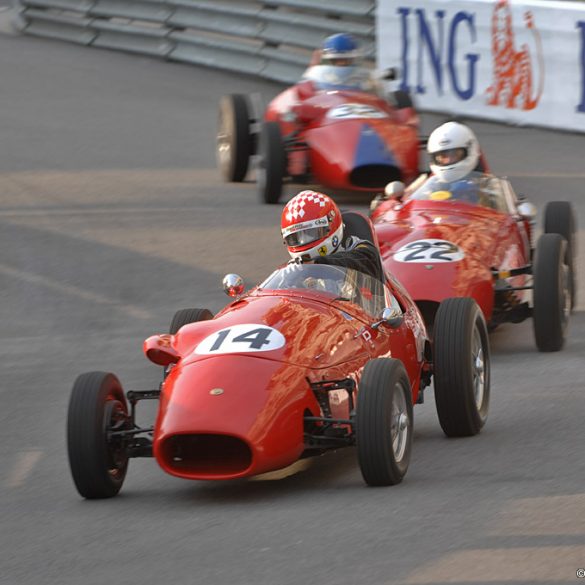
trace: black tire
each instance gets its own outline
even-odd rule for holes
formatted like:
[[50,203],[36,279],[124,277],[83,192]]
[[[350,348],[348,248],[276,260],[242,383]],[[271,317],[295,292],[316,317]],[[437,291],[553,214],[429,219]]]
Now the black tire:
[[187,324],[213,319],[213,314],[207,309],[195,308],[179,309],[173,317],[169,329],[170,334],[176,334],[180,328]]
[[570,296],[569,268],[565,262],[567,242],[562,235],[554,233],[541,235],[537,243],[533,265],[534,282],[533,287],[533,323],[535,339],[538,350],[542,352],[552,352],[561,350],[565,342],[571,303]]
[[371,486],[386,486],[400,483],[407,471],[410,459],[413,433],[413,408],[409,380],[403,365],[399,360],[387,358],[378,358],[370,361],[366,364],[360,380],[357,401],[356,424],[357,454],[362,475],[366,483]]
[[435,403],[440,424],[445,434],[450,437],[469,436],[477,434],[485,424],[488,415],[490,395],[490,351],[488,333],[484,317],[479,307],[472,298],[450,298],[441,302],[436,314],[434,326],[433,353]]
[[128,465],[128,457],[123,440],[119,438],[108,438],[108,431],[128,429],[128,405],[120,382],[114,374],[103,372],[91,372],[80,375],[76,380],[70,396],[67,425],[67,440],[69,463],[74,483],[80,495],[88,499],[108,498],[117,495],[124,482]]
[[577,286],[575,268],[575,258],[577,251],[576,233],[577,229],[576,222],[576,218],[571,203],[566,201],[553,201],[546,204],[544,212],[544,233],[556,233],[562,235],[567,241],[567,245],[565,259],[565,263],[569,268],[569,280],[571,296],[571,310],[573,310],[576,303]]
[[237,94],[232,94],[221,98],[219,106],[216,155],[218,166],[225,181],[230,182],[242,182],[247,174],[250,157],[253,153],[253,142],[250,130],[250,110],[246,96]]
[[390,101],[393,106],[397,109],[414,108],[414,104],[410,93],[401,90],[397,90],[390,93]]
[[258,163],[256,172],[257,176],[258,190],[261,201],[267,204],[277,204],[282,194],[283,179],[287,170],[286,155],[281,131],[278,122],[268,122],[264,124],[260,138]]

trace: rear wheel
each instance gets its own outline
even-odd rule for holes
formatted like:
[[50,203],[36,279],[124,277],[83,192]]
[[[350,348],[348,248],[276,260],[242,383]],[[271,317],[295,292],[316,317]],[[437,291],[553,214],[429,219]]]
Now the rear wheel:
[[367,363],[360,379],[357,403],[356,422],[357,446],[358,458],[363,478],[369,486],[383,486],[394,485],[401,482],[408,468],[410,458],[413,432],[412,400],[409,380],[403,365],[399,360],[386,358],[378,358]]
[[195,308],[179,309],[174,315],[169,328],[169,333],[173,335],[177,333],[181,327],[188,324],[213,319],[213,314],[207,309]]
[[225,181],[232,182],[242,182],[247,174],[252,148],[252,137],[250,131],[250,110],[246,97],[239,94],[231,94],[222,98],[219,107],[216,156],[219,168]]
[[486,422],[489,408],[490,390],[490,353],[487,329],[483,314],[474,300],[469,298],[451,298],[441,302],[436,314],[434,327],[433,352],[435,401],[440,424],[446,436],[469,436],[477,434]]
[[103,372],[90,372],[79,376],[74,384],[69,403],[67,427],[67,441],[69,462],[73,480],[80,495],[88,499],[108,498],[116,495],[122,487],[126,475],[129,459],[123,439],[112,435],[114,431],[121,431],[129,428],[128,405],[120,382],[114,374]]
[[571,305],[570,280],[570,270],[565,261],[567,257],[566,252],[567,242],[560,234],[550,233],[541,235],[537,244],[533,266],[534,281],[533,296],[533,324],[536,344],[539,351],[546,352],[559,351],[564,346]]
[[281,131],[278,122],[271,121],[264,124],[260,138],[258,162],[256,171],[258,190],[262,202],[269,204],[273,204],[278,203],[282,193],[283,179],[287,170],[286,155]]
[[555,201],[547,203],[544,212],[544,233],[555,233],[559,234],[565,238],[567,243],[564,262],[568,266],[569,272],[569,284],[571,295],[571,310],[573,310],[576,302],[576,291],[577,287],[575,269],[575,257],[577,249],[576,240],[576,218],[571,203],[566,201]]

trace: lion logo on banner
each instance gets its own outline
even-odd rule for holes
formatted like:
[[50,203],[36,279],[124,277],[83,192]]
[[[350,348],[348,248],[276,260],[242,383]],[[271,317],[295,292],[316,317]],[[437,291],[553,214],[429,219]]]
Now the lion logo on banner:
[[534,94],[533,66],[527,43],[523,43],[519,51],[515,49],[515,39],[512,18],[512,13],[509,0],[498,0],[492,16],[492,38],[493,80],[492,84],[487,90],[488,99],[487,104],[493,106],[502,105],[509,109],[518,108],[525,110],[532,110],[537,106],[543,92],[544,84],[544,62],[540,35],[534,24],[533,16],[529,10],[525,12],[524,17],[526,28],[532,32],[535,40],[539,69],[539,88]]

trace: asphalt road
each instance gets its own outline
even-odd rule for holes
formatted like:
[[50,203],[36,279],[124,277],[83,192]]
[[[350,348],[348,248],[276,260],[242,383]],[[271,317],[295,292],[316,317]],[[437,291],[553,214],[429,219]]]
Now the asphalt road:
[[[585,292],[573,317],[567,348],[559,354],[536,353],[530,323],[502,326],[492,335],[493,373],[491,414],[483,433],[471,439],[448,440],[441,434],[431,397],[415,410],[415,441],[409,474],[400,486],[384,489],[364,488],[353,451],[339,451],[297,469],[252,481],[190,482],[166,476],[152,460],[133,460],[121,496],[105,502],[80,500],[70,480],[65,449],[65,418],[70,387],[78,373],[98,369],[116,372],[128,389],[156,387],[161,372],[142,358],[141,343],[150,334],[166,330],[176,308],[199,306],[216,310],[226,303],[219,286],[225,272],[240,272],[251,285],[285,257],[278,230],[280,208],[258,205],[254,184],[223,185],[214,167],[214,136],[217,99],[225,93],[259,91],[267,98],[278,92],[277,85],[193,67],[0,33],[0,377],[0,584],[5,585],[151,584],[262,585],[312,583],[337,585],[567,583],[577,582],[576,570],[585,566],[585,385],[581,376],[585,363]],[[570,199],[585,225],[584,168],[585,137],[565,133],[473,123],[491,165],[541,208],[547,199]],[[585,275],[585,239],[581,230],[578,270]],[[423,132],[430,133],[438,117],[424,117]],[[355,198],[342,203],[365,207],[365,201]]]

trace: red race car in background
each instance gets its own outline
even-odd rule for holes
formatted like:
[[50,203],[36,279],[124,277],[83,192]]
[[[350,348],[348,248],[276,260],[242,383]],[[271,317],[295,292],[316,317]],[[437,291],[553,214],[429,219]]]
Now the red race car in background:
[[[488,414],[490,387],[490,357],[487,330],[481,311],[472,299],[448,299],[438,308],[432,348],[419,310],[406,291],[392,278],[382,282],[355,270],[319,264],[290,264],[276,270],[262,283],[245,295],[241,278],[228,274],[223,287],[235,300],[215,316],[203,308],[177,311],[168,333],[151,337],[144,342],[145,357],[166,369],[160,389],[125,392],[115,374],[94,371],[77,377],[70,397],[67,436],[70,467],[76,488],[84,498],[114,497],[122,486],[130,458],[154,456],[164,472],[187,479],[216,480],[246,477],[286,467],[298,459],[355,444],[363,477],[368,485],[392,485],[401,481],[409,465],[413,430],[412,404],[422,401],[423,390],[433,378],[440,425],[448,436],[476,435],[482,427]],[[136,403],[149,398],[160,401],[155,427],[137,427]],[[355,212],[344,215],[347,230],[374,238],[369,220]]]
[[402,183],[389,184],[385,196],[376,198],[372,203],[372,218],[380,245],[384,266],[402,282],[418,305],[431,331],[438,305],[447,297],[472,297],[479,304],[490,329],[504,322],[518,323],[532,316],[536,343],[539,351],[559,351],[564,345],[570,312],[575,303],[576,281],[574,264],[576,222],[571,204],[563,201],[549,202],[544,210],[544,233],[533,247],[533,222],[536,212],[534,206],[525,200],[519,200],[508,180],[475,171],[467,180],[445,183],[432,176],[423,175],[406,189]]
[[[224,179],[233,182],[244,181],[253,157],[260,198],[264,203],[277,203],[281,195],[284,181],[303,184],[319,184],[326,190],[348,190],[372,193],[383,192],[385,185],[394,180],[412,181],[419,174],[419,120],[408,94],[400,91],[384,93],[379,80],[347,79],[348,67],[328,67],[321,65],[308,69],[307,78],[283,92],[271,101],[263,116],[254,99],[238,94],[223,97],[220,103],[217,139],[217,160]],[[311,80],[310,71],[319,69],[319,75]],[[372,84],[378,91],[365,91]],[[385,78],[393,78],[391,70]]]

